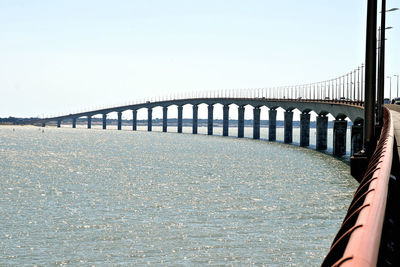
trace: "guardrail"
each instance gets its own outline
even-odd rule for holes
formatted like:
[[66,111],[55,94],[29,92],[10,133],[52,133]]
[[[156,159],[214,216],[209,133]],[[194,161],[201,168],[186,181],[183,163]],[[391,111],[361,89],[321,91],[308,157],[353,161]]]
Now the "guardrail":
[[323,267],[328,266],[377,266],[383,228],[387,203],[391,170],[393,157],[394,135],[394,130],[390,112],[385,107],[384,114],[384,123],[376,149],[370,161],[364,176],[355,194],[342,224],[325,259],[322,264]]

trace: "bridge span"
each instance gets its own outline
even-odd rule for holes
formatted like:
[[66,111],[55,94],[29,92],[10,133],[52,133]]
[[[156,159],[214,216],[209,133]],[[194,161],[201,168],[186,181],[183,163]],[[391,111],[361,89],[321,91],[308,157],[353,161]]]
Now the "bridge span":
[[316,150],[327,150],[328,118],[329,113],[335,118],[333,122],[333,154],[339,156],[346,155],[346,136],[348,125],[348,119],[353,122],[351,133],[351,153],[361,150],[363,137],[362,132],[364,112],[362,102],[352,101],[324,100],[288,99],[268,99],[264,97],[249,98],[213,97],[209,98],[200,98],[178,99],[162,101],[149,101],[132,105],[127,105],[101,109],[32,121],[30,123],[41,123],[43,127],[50,122],[56,122],[59,128],[64,120],[72,120],[72,128],[76,128],[76,122],[78,118],[87,117],[87,128],[91,128],[92,117],[96,115],[102,115],[102,128],[107,129],[107,115],[112,112],[118,113],[117,126],[118,131],[122,129],[122,112],[132,111],[132,130],[137,130],[137,110],[142,109],[147,109],[147,130],[152,132],[153,108],[162,107],[163,112],[162,125],[162,131],[167,133],[168,125],[168,107],[177,106],[178,112],[178,133],[182,133],[183,119],[183,106],[188,105],[192,106],[192,134],[198,134],[198,105],[203,104],[208,105],[207,130],[208,135],[213,135],[214,104],[223,104],[223,136],[229,136],[229,110],[232,105],[238,105],[238,138],[244,137],[244,130],[245,106],[253,106],[253,139],[260,139],[260,108],[264,106],[268,108],[269,134],[269,141],[276,141],[276,126],[277,108],[284,108],[284,142],[289,144],[293,142],[293,112],[296,108],[300,113],[300,146],[307,147],[310,143],[310,112],[314,111],[317,115],[316,122]]

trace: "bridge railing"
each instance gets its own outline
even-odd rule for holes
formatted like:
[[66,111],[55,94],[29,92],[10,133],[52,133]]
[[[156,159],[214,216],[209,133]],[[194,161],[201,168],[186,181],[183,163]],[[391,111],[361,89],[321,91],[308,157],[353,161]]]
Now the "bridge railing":
[[298,100],[317,101],[350,102],[353,104],[362,104],[364,100],[364,67],[362,63],[359,67],[343,75],[330,79],[318,82],[296,85],[283,86],[266,88],[238,89],[211,90],[205,91],[198,91],[178,93],[161,96],[140,99],[116,105],[99,106],[84,109],[74,112],[69,112],[66,114],[59,114],[52,116],[47,116],[47,118],[66,116],[72,114],[88,112],[94,110],[110,109],[119,106],[126,106],[146,103],[149,102],[158,102],[178,100],[188,99],[227,98],[260,98],[272,100]]
[[383,127],[379,141],[375,151],[370,161],[365,174],[353,198],[344,220],[322,265],[323,266],[377,266],[379,251],[387,201],[391,169],[393,156],[394,136],[394,130],[390,112],[385,108],[384,114],[385,118]]
[[241,89],[232,89],[205,91],[188,92],[179,94],[175,94],[145,99],[140,102],[147,101],[154,102],[171,100],[175,100],[193,98],[256,98],[279,99],[291,99],[322,100],[338,100],[360,102],[364,101],[364,97],[363,93],[364,89],[364,68],[362,63],[361,66],[344,75],[323,81],[305,84],[288,86],[284,86],[265,88]]

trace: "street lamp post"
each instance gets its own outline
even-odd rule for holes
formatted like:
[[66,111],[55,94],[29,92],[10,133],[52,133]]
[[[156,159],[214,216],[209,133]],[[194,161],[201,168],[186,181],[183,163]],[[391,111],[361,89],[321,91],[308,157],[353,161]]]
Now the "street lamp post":
[[354,70],[353,73],[353,101],[356,101],[356,70]]
[[357,82],[358,80],[357,85],[357,95],[358,101],[361,101],[360,85],[360,67],[358,67],[357,72]]
[[376,146],[375,133],[375,113],[376,91],[376,54],[377,40],[376,36],[377,32],[377,0],[367,0],[366,40],[365,61],[365,67],[364,110],[363,149],[354,153],[350,160],[351,172],[352,176],[361,181],[367,168],[369,159],[370,159]]
[[365,119],[364,128],[364,149],[368,159],[370,157],[375,149],[375,109],[376,87],[376,42],[377,20],[377,0],[368,0],[367,9],[367,18],[366,41],[366,49],[365,72],[365,102],[364,115]]
[[383,11],[386,10],[386,0],[382,0],[381,25],[379,28],[379,44],[378,65],[377,98],[377,109],[376,111],[377,115],[376,122],[380,127],[383,123],[383,108],[382,110],[384,95],[384,76],[385,56],[384,58],[385,52],[385,22],[386,12]]
[[385,39],[386,41],[385,33],[386,29],[390,29],[393,27],[386,27],[386,12],[394,11],[399,9],[397,8],[393,8],[386,11],[386,0],[382,0],[381,5],[382,3],[381,10],[381,24],[379,30],[379,44],[378,65],[377,98],[377,116],[376,121],[380,128],[383,124],[383,115],[384,93],[384,88],[385,66]]
[[390,81],[389,92],[389,99],[391,99],[391,94],[392,96],[391,92],[391,88],[392,82],[391,83],[392,79],[392,76],[387,76],[387,79],[388,77]]
[[399,75],[395,75],[393,76],[397,77],[397,97],[399,97]]

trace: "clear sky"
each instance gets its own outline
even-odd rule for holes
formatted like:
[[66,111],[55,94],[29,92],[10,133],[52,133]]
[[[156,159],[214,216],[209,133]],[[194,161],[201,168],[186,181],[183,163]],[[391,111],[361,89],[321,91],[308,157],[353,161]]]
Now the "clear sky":
[[[365,42],[366,0],[287,0],[283,1],[257,0],[97,0],[0,0],[0,117],[49,115],[73,112],[86,108],[115,104],[120,104],[151,96],[198,90],[254,88],[306,83],[329,79],[351,71],[363,62],[365,57]],[[400,74],[400,57],[398,51],[400,40],[400,10],[387,14],[387,26],[393,27],[387,34],[387,75]],[[388,9],[399,3],[393,0],[388,0]],[[392,88],[396,88],[396,78],[392,78]]]

